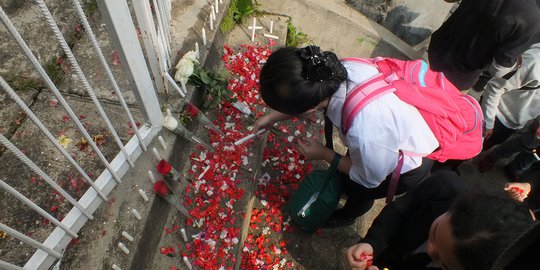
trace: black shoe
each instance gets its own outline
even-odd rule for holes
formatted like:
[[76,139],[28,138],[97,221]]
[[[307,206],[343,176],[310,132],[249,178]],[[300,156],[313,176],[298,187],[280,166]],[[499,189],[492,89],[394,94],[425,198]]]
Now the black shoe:
[[344,218],[341,214],[339,210],[338,210],[333,212],[333,213],[329,219],[323,226],[323,228],[336,228],[340,227],[353,225],[355,222],[355,218]]

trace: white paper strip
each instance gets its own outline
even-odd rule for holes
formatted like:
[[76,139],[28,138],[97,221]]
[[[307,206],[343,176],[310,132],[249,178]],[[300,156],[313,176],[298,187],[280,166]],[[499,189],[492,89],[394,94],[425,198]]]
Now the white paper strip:
[[257,132],[258,133],[252,134],[251,134],[234,142],[234,145],[239,145],[245,142],[246,141],[251,139],[267,131],[265,130],[267,129],[262,129]]

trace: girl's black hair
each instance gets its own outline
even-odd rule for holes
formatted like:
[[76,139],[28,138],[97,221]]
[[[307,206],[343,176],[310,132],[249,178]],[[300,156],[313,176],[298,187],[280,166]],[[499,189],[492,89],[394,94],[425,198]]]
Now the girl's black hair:
[[524,204],[516,201],[506,196],[485,194],[469,194],[458,198],[449,211],[451,215],[450,220],[455,241],[454,250],[456,257],[465,269],[470,270],[489,270],[497,259],[507,247],[532,226],[534,222],[528,209]]
[[304,48],[286,47],[281,48],[271,54],[266,63],[261,69],[260,80],[261,97],[269,107],[275,110],[286,114],[295,115],[302,113],[317,106],[320,102],[333,95],[339,87],[347,78],[347,71],[341,63],[335,53],[328,51],[320,52],[319,48],[315,46],[309,46]]
[[535,269],[540,269],[540,260],[539,256],[540,252],[540,223],[537,222],[534,227],[529,230],[507,248],[504,252],[497,260],[491,270],[512,270]]

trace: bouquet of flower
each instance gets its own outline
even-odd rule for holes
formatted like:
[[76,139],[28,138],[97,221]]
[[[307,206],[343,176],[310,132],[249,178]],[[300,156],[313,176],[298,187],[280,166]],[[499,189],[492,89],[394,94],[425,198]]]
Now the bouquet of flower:
[[175,133],[195,143],[199,144],[212,151],[214,151],[213,147],[206,143],[201,139],[196,136],[190,131],[188,130],[174,117],[169,109],[167,109],[166,114],[168,114],[164,117],[163,122],[163,126],[174,133]]
[[187,218],[190,219],[194,220],[195,223],[199,228],[200,226],[189,213],[187,209],[177,200],[172,192],[170,187],[167,182],[163,180],[159,180],[154,184],[153,189],[156,194],[157,195],[162,198],[174,207],[182,214]]
[[169,177],[170,178],[174,181],[178,182],[181,177],[181,174],[171,166],[172,165],[165,160],[163,159],[161,160],[160,160],[157,166],[157,169],[158,173],[165,177]]
[[196,53],[195,51],[190,51],[187,53],[180,59],[175,68],[176,70],[174,79],[180,83],[185,92],[186,86],[186,84],[193,73],[195,64],[199,64]]
[[196,119],[202,123],[208,128],[213,130],[219,134],[223,136],[224,136],[224,133],[209,119],[208,119],[206,115],[199,110],[196,106],[189,102],[187,102],[184,107],[184,111],[187,116],[191,119]]

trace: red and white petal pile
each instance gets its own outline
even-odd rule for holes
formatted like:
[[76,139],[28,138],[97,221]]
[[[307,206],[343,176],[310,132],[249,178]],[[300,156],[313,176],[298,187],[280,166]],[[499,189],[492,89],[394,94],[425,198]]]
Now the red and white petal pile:
[[[180,257],[187,256],[194,265],[203,269],[231,269],[236,259],[234,250],[238,247],[241,220],[244,216],[244,206],[242,202],[245,193],[240,183],[251,180],[251,173],[245,173],[258,164],[248,164],[255,158],[251,152],[253,140],[237,146],[232,143],[249,133],[242,113],[228,103],[223,102],[220,106],[214,123],[225,133],[224,137],[210,130],[210,140],[216,152],[209,152],[199,145],[189,158],[192,162],[188,172],[193,180],[186,188],[182,198],[191,215],[202,225],[198,234],[188,236],[192,242],[183,248],[178,244]],[[268,140],[271,145],[265,149],[263,156],[263,165],[268,170],[272,170],[277,177],[268,181],[259,181],[256,195],[263,200],[265,206],[259,209],[254,209],[251,221],[251,231],[243,248],[242,269],[260,269],[293,268],[293,263],[284,261],[283,256],[287,253],[284,240],[268,238],[268,231],[279,233],[290,228],[279,209],[297,187],[300,180],[312,170],[312,166],[306,163],[294,148],[291,136],[295,137],[305,132],[305,127],[297,121],[297,127],[292,129],[282,125],[277,128],[289,135],[280,137],[269,133]],[[267,46],[251,45],[242,45],[237,53],[225,45],[222,59],[228,71],[233,75],[229,83],[229,88],[239,100],[244,101],[257,116],[263,115],[263,102],[259,96],[259,71],[271,52]],[[163,247],[163,252],[167,254],[171,251],[170,247]],[[194,220],[188,220],[187,225],[192,227]]]

